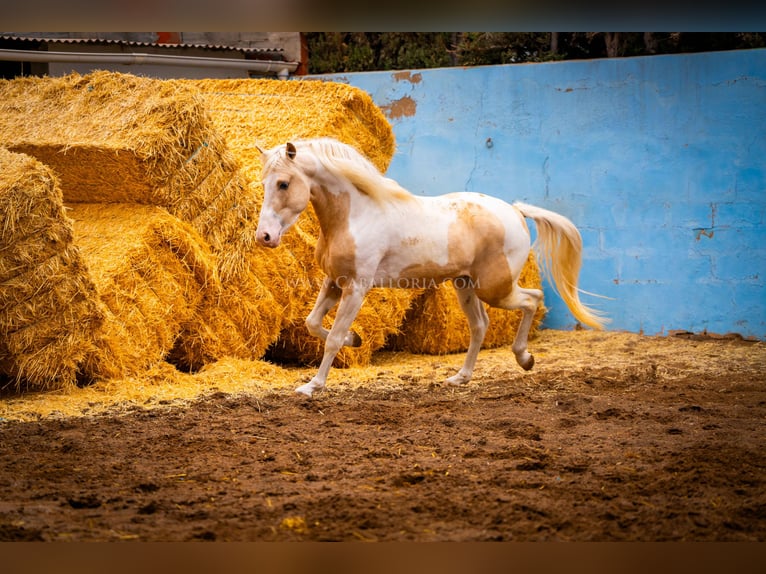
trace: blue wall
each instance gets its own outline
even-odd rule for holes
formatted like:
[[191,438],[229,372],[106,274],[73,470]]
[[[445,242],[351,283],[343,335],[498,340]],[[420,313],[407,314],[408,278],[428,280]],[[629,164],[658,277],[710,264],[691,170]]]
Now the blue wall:
[[[613,321],[609,328],[658,335],[673,330],[736,332],[749,337],[766,338],[766,244],[766,50],[743,51],[538,64],[351,74],[321,78],[350,84],[366,90],[390,118],[398,148],[387,174],[416,194],[434,195],[459,190],[481,191],[510,201],[521,200],[557,211],[571,218],[582,231],[585,246],[581,288],[613,299],[583,296],[583,300],[607,312]],[[546,285],[547,327],[569,329],[575,322],[560,298]]]

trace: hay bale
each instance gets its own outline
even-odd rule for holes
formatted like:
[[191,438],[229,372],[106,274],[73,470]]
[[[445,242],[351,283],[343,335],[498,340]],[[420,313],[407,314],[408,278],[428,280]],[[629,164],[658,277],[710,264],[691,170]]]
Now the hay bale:
[[77,247],[72,244],[73,234],[72,221],[65,215],[60,187],[54,174],[45,166],[31,157],[0,148],[0,275],[0,372],[10,378],[17,390],[47,390],[76,384],[82,362],[96,349],[105,318],[104,310],[97,300],[95,289]]
[[186,371],[195,371],[210,363],[227,357],[254,360],[261,359],[270,345],[278,339],[282,308],[261,281],[249,272],[231,279],[216,298],[206,298],[195,316],[186,323],[167,359],[178,367]]
[[199,89],[212,117],[212,122],[224,137],[229,147],[237,156],[251,181],[260,182],[260,155],[255,146],[268,148],[294,139],[330,136],[354,146],[384,172],[387,168],[395,150],[395,141],[390,125],[381,111],[366,92],[345,84],[307,80],[284,81],[268,80],[230,79],[226,80],[181,80]]
[[278,308],[268,292],[253,278],[224,288],[218,276],[215,256],[195,230],[160,207],[122,204],[71,204],[76,242],[89,268],[99,296],[110,313],[105,329],[112,342],[108,350],[117,354],[125,365],[123,376],[131,375],[165,358],[187,370],[197,369],[207,362],[228,356],[253,359],[261,357],[266,348],[276,337]]
[[58,175],[65,203],[135,203],[165,207],[168,212],[189,223],[218,251],[224,251],[241,230],[242,222],[257,215],[248,181],[240,171],[238,159],[228,148],[222,134],[213,124],[197,88],[186,82],[159,80],[109,72],[97,72],[83,76],[77,74],[56,78],[20,78],[0,81],[0,139],[8,148],[32,155],[50,167]]
[[[389,340],[388,347],[395,350],[438,355],[466,351],[471,340],[467,320],[458,302],[452,284],[443,284],[436,288],[430,288],[414,301],[401,326],[400,332]],[[493,348],[512,343],[521,319],[521,311],[492,308],[485,304],[490,320],[490,324],[481,348]],[[534,255],[531,251],[518,282],[522,287],[542,289],[542,281]],[[530,332],[532,336],[544,318],[545,308],[541,305],[535,314]]]
[[[164,358],[173,347],[183,324],[193,317],[207,290],[220,289],[220,285],[194,238],[192,230],[171,216],[162,208],[150,206],[110,204],[70,204],[70,213],[74,221],[75,241],[89,270],[99,298],[107,308],[106,341],[101,351],[110,357],[103,357],[101,361],[113,360],[122,376],[138,373]],[[101,372],[91,372],[92,378],[101,378]]]
[[[184,368],[199,368],[205,361],[230,355],[242,358],[258,358],[277,337],[281,308],[273,306],[273,298],[232,246],[242,231],[243,222],[258,215],[247,181],[219,131],[213,125],[195,86],[108,72],[98,72],[84,76],[74,74],[61,78],[25,78],[0,82],[0,139],[15,149],[22,149],[48,163],[59,175],[65,201],[74,206],[99,202],[156,205],[194,227],[203,236],[194,240],[209,243],[212,253],[236,253],[229,260],[241,263],[223,268],[226,280],[215,297],[206,295],[202,305],[197,300],[174,304],[182,310],[178,320],[167,323],[164,334],[149,328],[155,337],[155,354],[161,354],[170,338],[178,339],[169,358]],[[117,207],[99,213],[96,207],[82,207],[80,223],[84,236],[93,237],[93,244],[86,245],[94,269],[98,269],[104,252],[114,251],[113,257],[128,245],[120,245],[119,236],[108,242],[110,218],[120,230],[140,212],[129,206],[121,216]],[[118,316],[142,323],[142,305],[150,305],[151,295],[136,297],[109,289],[103,292],[113,306],[121,302]],[[107,234],[87,233],[89,215],[95,216],[89,223]],[[187,320],[189,307],[202,309]],[[129,357],[128,363],[143,364],[147,361]],[[179,322],[182,326],[180,337],[174,330]],[[103,241],[101,253],[93,246]],[[145,327],[127,326],[127,332]],[[265,325],[276,320],[277,328]],[[125,305],[135,305],[132,312]]]
[[55,78],[20,78],[0,81],[0,139],[8,149],[29,154],[49,166],[58,175],[65,203],[134,203],[164,207],[168,212],[193,225],[214,248],[223,250],[240,230],[242,221],[255,216],[247,181],[240,172],[238,160],[228,148],[222,135],[212,123],[205,104],[194,86],[185,82],[153,79],[102,71],[82,76],[78,74]]
[[55,78],[27,77],[0,81],[0,140],[8,149],[29,154],[50,167],[58,175],[65,202],[124,202],[164,206],[172,213],[201,211],[200,196],[217,195],[220,189],[212,174],[216,169],[232,175],[239,168],[233,155],[227,152],[224,140],[210,123],[210,118],[196,91],[186,84],[108,72],[97,72],[83,76],[76,74]]

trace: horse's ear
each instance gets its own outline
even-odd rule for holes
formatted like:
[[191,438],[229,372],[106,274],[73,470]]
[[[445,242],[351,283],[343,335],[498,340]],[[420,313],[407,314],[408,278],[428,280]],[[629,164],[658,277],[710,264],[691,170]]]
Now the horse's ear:
[[264,166],[267,160],[267,155],[268,157],[267,151],[260,146],[256,140],[255,147],[260,155],[261,161]]
[[286,149],[287,157],[292,160],[296,157],[296,149],[293,143],[288,142],[286,145]]

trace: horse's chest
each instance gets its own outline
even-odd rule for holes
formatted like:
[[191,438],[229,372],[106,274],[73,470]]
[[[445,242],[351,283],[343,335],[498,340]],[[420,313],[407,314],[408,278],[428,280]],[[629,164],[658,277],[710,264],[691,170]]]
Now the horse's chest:
[[349,233],[344,233],[340,235],[334,235],[328,238],[323,233],[318,240],[316,250],[316,258],[319,265],[328,276],[335,278],[343,276],[346,277],[351,277],[355,275],[356,260],[356,243],[353,238]]

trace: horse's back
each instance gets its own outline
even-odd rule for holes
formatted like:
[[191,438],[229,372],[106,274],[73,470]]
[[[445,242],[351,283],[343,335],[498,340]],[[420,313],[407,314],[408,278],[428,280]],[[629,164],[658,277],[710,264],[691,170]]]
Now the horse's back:
[[472,261],[472,274],[482,274],[506,261],[512,276],[516,277],[527,260],[530,248],[530,235],[524,216],[512,205],[499,198],[480,193],[468,192],[458,192],[432,198],[436,210],[452,212],[452,222],[450,226],[450,247],[457,250],[465,250]]
[[[476,192],[457,192],[433,197],[434,203],[439,205],[441,209],[446,209],[461,213],[469,220],[474,222],[482,220],[477,218],[477,214],[483,214],[484,218],[495,219],[502,224],[504,230],[506,250],[521,249],[528,249],[529,237],[529,231],[524,216],[511,204],[499,198]],[[474,231],[480,232],[485,230],[475,228]]]

